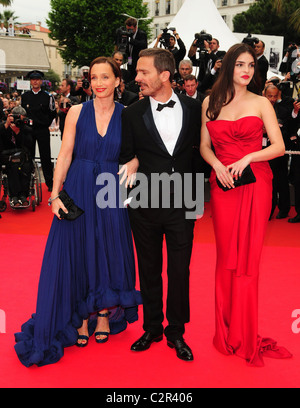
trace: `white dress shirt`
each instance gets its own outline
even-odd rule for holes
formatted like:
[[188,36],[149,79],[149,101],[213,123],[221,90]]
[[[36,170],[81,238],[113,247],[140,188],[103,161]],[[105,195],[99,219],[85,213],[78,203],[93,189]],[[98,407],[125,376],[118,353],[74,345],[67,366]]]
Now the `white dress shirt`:
[[[172,91],[172,95],[169,100],[165,102],[160,102],[151,97],[149,98],[151,106],[154,122],[164,144],[170,155],[173,155],[174,149],[176,145],[182,126],[183,112],[181,104],[176,94]],[[157,111],[157,107],[159,103],[164,104],[169,102],[171,100],[176,102],[173,108],[166,107],[160,111]]]

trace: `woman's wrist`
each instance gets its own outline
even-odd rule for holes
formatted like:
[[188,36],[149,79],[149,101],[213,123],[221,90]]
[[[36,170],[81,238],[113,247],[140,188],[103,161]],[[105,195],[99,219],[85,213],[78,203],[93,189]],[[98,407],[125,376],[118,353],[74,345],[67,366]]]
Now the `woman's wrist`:
[[59,194],[55,195],[57,196],[52,196],[51,194],[51,196],[48,200],[48,205],[51,206],[52,202],[55,201],[58,197],[59,199]]

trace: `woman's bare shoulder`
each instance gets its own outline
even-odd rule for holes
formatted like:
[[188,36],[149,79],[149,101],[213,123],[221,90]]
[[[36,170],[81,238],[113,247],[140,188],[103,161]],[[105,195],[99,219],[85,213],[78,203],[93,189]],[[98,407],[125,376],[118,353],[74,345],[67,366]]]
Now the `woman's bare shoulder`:
[[71,114],[73,116],[79,116],[80,113],[82,108],[82,104],[76,104],[78,105],[73,105],[70,109],[68,113],[69,114]]
[[250,92],[249,99],[249,103],[250,101],[252,105],[257,108],[263,112],[264,109],[268,109],[272,106],[269,100],[264,96],[255,94]]
[[203,107],[207,108],[209,104],[209,96],[206,96],[203,101],[202,104],[202,108],[205,108]]

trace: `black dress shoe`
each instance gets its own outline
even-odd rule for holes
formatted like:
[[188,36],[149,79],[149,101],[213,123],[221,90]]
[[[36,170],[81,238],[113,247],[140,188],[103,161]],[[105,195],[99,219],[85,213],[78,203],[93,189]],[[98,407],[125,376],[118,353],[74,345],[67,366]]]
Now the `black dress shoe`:
[[280,211],[279,212],[276,217],[276,219],[283,219],[288,217],[288,212]]
[[193,356],[192,352],[190,348],[185,342],[183,339],[177,339],[179,340],[172,341],[168,340],[167,343],[167,345],[171,348],[175,348],[177,355],[177,357],[185,361],[193,361]]
[[143,351],[149,349],[152,343],[161,341],[163,339],[163,335],[155,335],[150,332],[146,331],[141,338],[139,338],[136,342],[132,344],[131,349],[133,351]]
[[288,219],[288,222],[291,223],[300,223],[300,214],[298,214],[293,218]]

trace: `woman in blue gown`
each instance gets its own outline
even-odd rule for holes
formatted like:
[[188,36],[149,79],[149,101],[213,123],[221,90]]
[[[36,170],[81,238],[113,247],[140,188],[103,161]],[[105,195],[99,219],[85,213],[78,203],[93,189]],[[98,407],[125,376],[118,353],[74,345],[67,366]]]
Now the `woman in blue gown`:
[[[81,347],[86,346],[93,331],[98,344],[107,341],[109,334],[121,333],[131,323],[137,320],[138,305],[142,303],[140,294],[135,288],[135,265],[131,231],[126,208],[119,206],[118,160],[121,140],[121,113],[124,106],[114,102],[114,92],[120,81],[120,70],[111,58],[99,57],[90,64],[90,81],[96,99],[72,107],[67,116],[61,149],[55,170],[53,189],[50,200],[54,217],[44,254],[39,285],[36,312],[29,321],[22,325],[21,332],[15,334],[16,343],[15,350],[21,362],[28,367],[34,364],[41,366],[57,362],[64,355],[64,348],[75,344]],[[61,219],[59,210],[67,211],[58,195],[62,187],[85,213],[73,221]],[[104,185],[98,176],[108,175],[109,182]],[[110,205],[105,206],[105,199],[110,195]],[[103,188],[107,194],[103,196]]]

